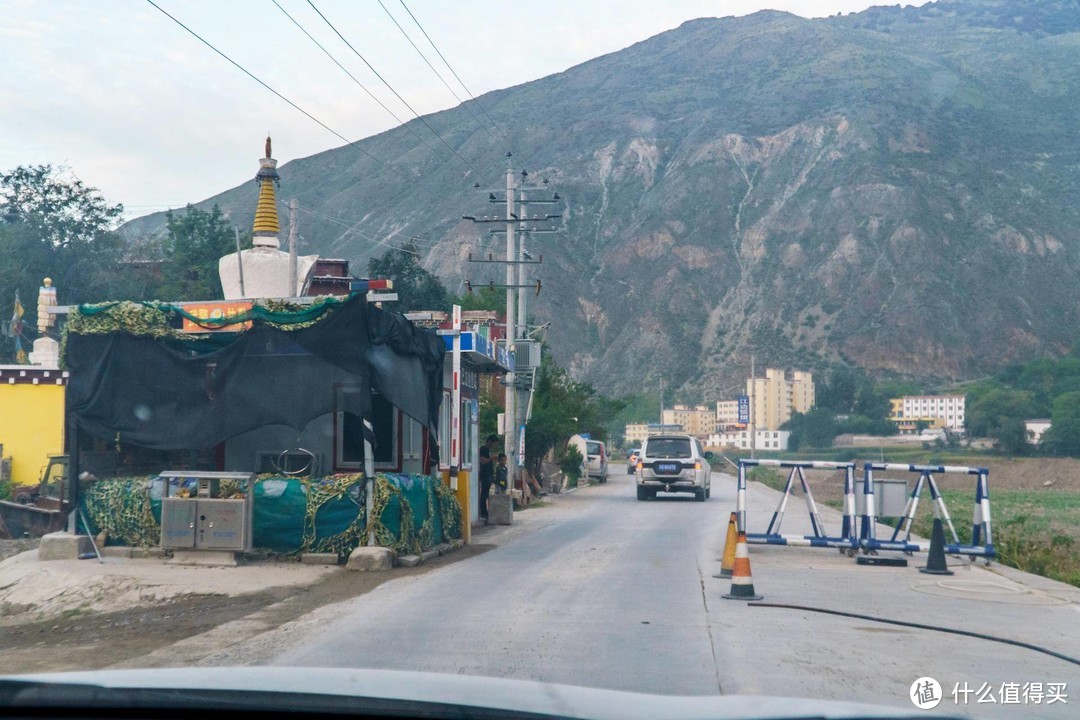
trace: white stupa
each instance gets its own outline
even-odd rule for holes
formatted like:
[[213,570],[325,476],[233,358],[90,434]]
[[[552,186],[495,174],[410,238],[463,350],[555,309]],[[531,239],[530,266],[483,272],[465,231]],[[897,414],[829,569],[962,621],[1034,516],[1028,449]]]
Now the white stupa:
[[289,275],[290,255],[280,249],[279,234],[280,230],[275,191],[279,176],[276,170],[277,161],[271,157],[271,140],[267,136],[264,158],[260,159],[260,169],[256,177],[260,187],[253,227],[253,248],[224,256],[219,261],[219,276],[225,300],[268,298],[288,298],[302,295],[309,281],[318,256],[297,256],[296,285],[290,288]]

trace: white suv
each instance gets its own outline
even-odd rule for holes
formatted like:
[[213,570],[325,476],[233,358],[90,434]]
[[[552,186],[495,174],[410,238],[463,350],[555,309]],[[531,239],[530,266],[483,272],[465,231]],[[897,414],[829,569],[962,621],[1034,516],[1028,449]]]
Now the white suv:
[[697,438],[687,435],[664,435],[648,437],[642,446],[636,472],[637,500],[645,500],[655,496],[659,491],[693,493],[698,501],[705,501],[711,494],[711,469],[709,460],[712,456],[712,452],[704,452]]

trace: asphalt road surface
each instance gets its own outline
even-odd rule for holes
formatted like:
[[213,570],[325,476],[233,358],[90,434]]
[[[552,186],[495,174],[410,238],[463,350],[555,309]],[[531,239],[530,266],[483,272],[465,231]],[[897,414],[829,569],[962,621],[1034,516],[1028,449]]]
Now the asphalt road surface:
[[423,576],[389,583],[342,606],[315,628],[292,635],[290,646],[267,660],[278,665],[353,667],[415,670],[516,678],[668,694],[717,694],[722,689],[704,591],[715,595],[721,581],[710,579],[734,496],[734,479],[714,473],[712,499],[701,504],[688,495],[673,495],[646,502],[637,501],[631,479],[617,466],[606,485],[583,488],[547,507],[527,510],[529,527],[503,537],[492,551]]

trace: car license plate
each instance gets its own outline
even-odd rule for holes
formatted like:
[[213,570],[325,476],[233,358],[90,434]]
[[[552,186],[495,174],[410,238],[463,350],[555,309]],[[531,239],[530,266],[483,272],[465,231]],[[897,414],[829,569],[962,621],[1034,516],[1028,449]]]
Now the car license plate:
[[656,467],[658,472],[663,472],[672,473],[676,472],[678,468],[677,464],[671,463],[658,463]]

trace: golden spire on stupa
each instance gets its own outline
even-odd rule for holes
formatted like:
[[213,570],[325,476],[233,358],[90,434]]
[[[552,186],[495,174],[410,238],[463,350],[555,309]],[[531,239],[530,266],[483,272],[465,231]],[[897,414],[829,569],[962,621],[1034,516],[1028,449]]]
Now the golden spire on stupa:
[[278,236],[280,229],[275,190],[275,186],[279,180],[279,176],[276,170],[277,161],[271,157],[271,140],[268,135],[265,145],[265,157],[260,160],[260,168],[255,179],[260,185],[258,200],[252,229],[253,235],[253,244],[257,246],[268,246],[279,249],[280,245]]

